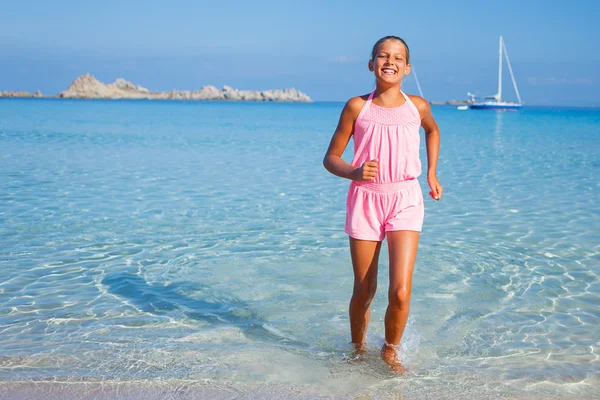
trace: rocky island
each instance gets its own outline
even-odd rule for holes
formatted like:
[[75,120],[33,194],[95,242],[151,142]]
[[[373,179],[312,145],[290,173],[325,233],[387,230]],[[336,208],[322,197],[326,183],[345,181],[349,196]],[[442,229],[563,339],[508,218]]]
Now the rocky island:
[[443,101],[431,101],[430,104],[435,105],[449,105],[453,106],[464,105],[468,105],[470,101],[466,100],[448,100],[448,101],[441,102]]
[[[120,78],[109,84],[102,83],[88,73],[79,77],[72,82],[68,89],[52,97],[57,98],[94,99],[138,99],[161,100],[196,100],[265,101],[288,102],[312,102],[311,98],[302,92],[293,88],[257,91],[238,90],[225,85],[222,90],[212,86],[205,86],[196,91],[182,90],[174,90],[166,92],[153,92],[143,87]],[[23,92],[6,92],[0,92],[0,97],[43,97],[39,91],[34,94]]]
[[38,98],[43,97],[42,93],[39,90],[34,93],[24,92],[18,91],[20,92],[10,92],[8,91],[0,92],[0,98],[4,97],[7,98]]

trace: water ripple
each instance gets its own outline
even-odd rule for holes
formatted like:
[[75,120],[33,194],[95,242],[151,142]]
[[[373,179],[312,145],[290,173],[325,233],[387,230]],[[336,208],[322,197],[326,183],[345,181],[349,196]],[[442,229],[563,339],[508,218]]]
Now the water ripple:
[[[439,176],[446,189],[444,202],[426,201],[426,221],[415,271],[411,315],[403,341],[402,356],[412,372],[399,380],[392,377],[377,356],[383,337],[388,265],[383,256],[367,344],[369,353],[364,365],[349,364],[347,303],[353,283],[343,224],[347,182],[326,173],[320,164],[341,104],[283,105],[14,101],[0,107],[0,269],[0,378],[6,380],[0,391],[16,387],[34,394],[43,380],[125,382],[133,393],[144,392],[135,380],[162,381],[176,398],[202,389],[188,389],[178,380],[225,382],[235,396],[256,385],[302,386],[300,393],[328,393],[337,397],[359,392],[377,399],[391,393],[410,398],[492,398],[540,396],[599,397],[600,355],[598,342],[600,279],[600,215],[595,194],[598,190],[597,111],[573,111],[563,115],[532,109],[517,113],[459,113],[439,107],[434,110],[444,133]],[[34,386],[9,386],[20,379]]]

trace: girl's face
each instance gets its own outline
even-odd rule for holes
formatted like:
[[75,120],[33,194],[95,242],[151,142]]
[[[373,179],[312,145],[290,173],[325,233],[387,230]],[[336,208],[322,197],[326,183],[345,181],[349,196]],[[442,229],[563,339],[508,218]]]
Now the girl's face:
[[410,65],[406,60],[406,48],[402,43],[396,40],[387,40],[379,45],[374,60],[369,60],[369,69],[373,71],[378,82],[384,82],[388,84],[400,84],[404,75],[408,75],[410,71]]

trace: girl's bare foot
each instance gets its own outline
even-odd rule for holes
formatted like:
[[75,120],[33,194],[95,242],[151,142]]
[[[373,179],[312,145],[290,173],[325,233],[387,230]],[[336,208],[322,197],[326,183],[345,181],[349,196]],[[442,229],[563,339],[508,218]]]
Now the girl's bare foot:
[[367,352],[364,343],[358,344],[352,343],[353,349],[352,355],[350,359],[350,361],[364,361]]
[[408,371],[408,369],[402,366],[398,356],[397,350],[397,346],[392,345],[386,342],[383,346],[381,352],[381,356],[384,362],[385,362],[391,367],[392,371],[400,375],[401,375]]

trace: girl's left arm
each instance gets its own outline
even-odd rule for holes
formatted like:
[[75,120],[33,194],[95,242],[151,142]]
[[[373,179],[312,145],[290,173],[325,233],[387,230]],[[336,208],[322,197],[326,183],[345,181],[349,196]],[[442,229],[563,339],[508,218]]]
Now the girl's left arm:
[[420,114],[421,120],[421,126],[424,128],[426,140],[426,146],[428,161],[428,168],[427,177],[429,186],[431,190],[430,195],[432,198],[439,201],[442,197],[443,189],[437,177],[437,166],[440,144],[440,133],[439,128],[431,112],[431,108],[428,102],[423,98],[414,96],[412,99]]

